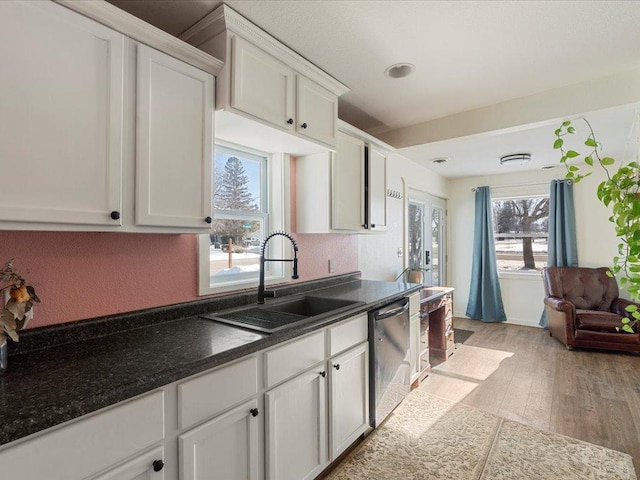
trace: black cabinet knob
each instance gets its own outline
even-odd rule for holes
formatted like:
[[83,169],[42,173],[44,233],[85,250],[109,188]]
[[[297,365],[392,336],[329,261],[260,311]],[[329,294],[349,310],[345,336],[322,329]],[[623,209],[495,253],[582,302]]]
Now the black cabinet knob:
[[212,217],[208,216],[203,220],[207,223],[210,224],[212,223]]
[[258,408],[252,408],[250,411],[251,415],[254,417],[258,416],[259,415],[259,411]]
[[306,129],[308,126],[306,122],[304,123],[302,123],[301,126],[302,129]]
[[340,368],[340,364],[336,364],[332,366],[337,370],[341,369]]
[[158,472],[162,470],[164,466],[164,464],[163,460],[154,460],[152,464],[153,470],[156,472]]
[[120,219],[120,212],[116,211],[112,211],[110,215],[110,216],[113,220],[117,220]]
[[295,121],[291,118],[289,118],[286,123],[290,125],[292,125],[294,122]]
[[319,375],[324,378],[326,376],[326,372],[324,371],[320,372],[319,371]]
[[371,228],[375,228],[375,224],[371,224]]

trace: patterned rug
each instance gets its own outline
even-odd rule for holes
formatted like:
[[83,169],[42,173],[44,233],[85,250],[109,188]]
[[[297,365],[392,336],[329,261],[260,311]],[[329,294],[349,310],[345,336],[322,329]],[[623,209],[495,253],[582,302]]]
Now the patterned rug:
[[545,432],[469,407],[451,402],[415,389],[389,418],[344,460],[327,478],[333,480],[375,479],[510,480],[528,479],[543,480],[637,480],[631,456],[623,453],[564,436]]

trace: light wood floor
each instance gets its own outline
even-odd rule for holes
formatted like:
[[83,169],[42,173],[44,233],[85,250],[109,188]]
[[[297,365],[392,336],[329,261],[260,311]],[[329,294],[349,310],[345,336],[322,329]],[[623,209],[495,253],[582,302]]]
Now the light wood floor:
[[481,321],[455,318],[455,328],[475,331],[447,361],[436,366],[419,387],[427,392],[544,430],[561,434],[627,453],[633,456],[636,473],[640,479],[640,355],[590,350],[568,350],[544,330],[530,327],[500,324],[486,324]]

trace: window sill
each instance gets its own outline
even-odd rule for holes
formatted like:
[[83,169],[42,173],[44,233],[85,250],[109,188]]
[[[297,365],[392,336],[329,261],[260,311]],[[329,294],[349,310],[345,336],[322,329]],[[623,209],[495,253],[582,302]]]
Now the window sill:
[[529,272],[521,272],[503,271],[499,271],[497,276],[501,279],[511,279],[527,281],[542,281],[541,272],[537,271]]

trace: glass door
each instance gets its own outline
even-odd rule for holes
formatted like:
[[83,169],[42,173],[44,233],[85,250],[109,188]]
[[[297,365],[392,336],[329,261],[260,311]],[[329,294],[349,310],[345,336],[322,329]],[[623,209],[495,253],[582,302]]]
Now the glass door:
[[438,286],[446,284],[446,201],[442,199],[417,190],[409,189],[408,241],[408,266],[412,268],[420,267],[429,270],[423,273],[423,285],[428,286]]

